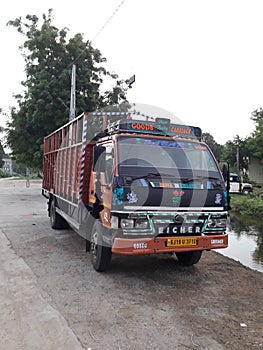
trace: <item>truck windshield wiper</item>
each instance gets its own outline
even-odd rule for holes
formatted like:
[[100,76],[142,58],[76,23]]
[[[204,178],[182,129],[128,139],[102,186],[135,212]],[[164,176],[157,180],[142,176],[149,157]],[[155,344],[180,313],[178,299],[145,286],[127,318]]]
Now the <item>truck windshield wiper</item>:
[[147,177],[153,176],[154,177],[165,177],[167,178],[180,179],[175,176],[175,175],[164,173],[148,173]]
[[139,176],[131,177],[133,181],[134,180],[143,178],[148,179],[152,177],[162,177],[171,178],[177,180],[181,180],[180,178],[176,177],[175,176],[171,174],[159,173],[155,173],[149,172],[151,173],[148,173],[144,175]]
[[216,177],[208,176],[195,176],[197,177],[186,179],[188,178],[184,178],[184,180],[182,177],[182,182],[187,183],[193,182],[197,180],[198,181],[207,179],[205,180],[215,180],[220,181],[220,178]]
[[192,183],[196,181],[199,182],[203,180],[210,180],[215,183],[216,186],[220,186],[218,187],[221,188],[223,187],[222,182],[220,179],[221,178],[210,176],[196,176],[195,178],[185,179],[181,179],[183,184]]
[[220,182],[220,178],[211,176],[197,176],[197,178],[205,179],[212,180],[219,180]]
[[166,178],[171,179],[176,181],[180,181],[180,182],[185,184],[190,183],[192,183],[196,181],[207,180],[216,180],[218,185],[221,184],[220,179],[221,178],[209,176],[201,176],[197,175],[197,176],[193,178],[189,178],[177,177],[175,175],[163,173],[155,173],[151,172],[146,174],[135,176],[130,176],[126,178],[126,182],[127,180],[130,182],[134,181],[135,180],[144,179],[148,180],[151,178],[157,177],[160,178]]

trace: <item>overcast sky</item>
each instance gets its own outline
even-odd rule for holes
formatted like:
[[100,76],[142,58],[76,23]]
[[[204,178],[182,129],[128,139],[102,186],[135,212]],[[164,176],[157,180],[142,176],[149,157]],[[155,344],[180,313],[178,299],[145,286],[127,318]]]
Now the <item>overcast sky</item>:
[[[23,91],[19,81],[24,79],[24,62],[17,48],[23,43],[23,37],[16,32],[15,28],[6,26],[7,21],[29,14],[41,15],[48,12],[48,8],[53,8],[55,26],[70,28],[69,37],[82,32],[85,40],[93,40],[93,46],[99,49],[107,59],[107,67],[125,80],[136,73],[136,81],[127,94],[130,102],[151,104],[165,109],[175,114],[186,124],[200,126],[204,132],[211,132],[217,142],[222,144],[237,135],[243,138],[249,135],[254,129],[254,125],[250,118],[252,111],[263,106],[263,0],[123,0],[91,0],[67,2],[59,0],[34,1],[30,0],[10,0],[1,5],[0,26],[0,35],[2,47],[0,58],[2,74],[0,107],[5,109],[16,103],[12,95]],[[99,31],[122,2],[120,8],[101,32]],[[3,116],[0,124],[4,123]]]

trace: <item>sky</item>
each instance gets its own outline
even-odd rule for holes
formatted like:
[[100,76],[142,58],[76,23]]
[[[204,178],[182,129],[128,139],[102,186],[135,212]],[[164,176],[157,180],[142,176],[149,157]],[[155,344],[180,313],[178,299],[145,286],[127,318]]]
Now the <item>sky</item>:
[[[252,111],[263,106],[263,0],[257,0],[91,0],[68,2],[57,0],[34,1],[30,0],[10,0],[1,5],[0,26],[0,36],[2,49],[0,54],[2,82],[0,86],[1,91],[0,108],[6,110],[15,104],[14,94],[21,93],[23,89],[20,82],[24,80],[24,61],[18,48],[23,42],[24,38],[12,27],[7,27],[6,23],[10,20],[30,14],[40,17],[52,7],[54,18],[53,24],[60,29],[67,27],[69,31],[68,38],[82,32],[85,40],[91,40],[94,47],[98,48],[107,60],[107,68],[126,80],[135,74],[136,80],[127,97],[130,102],[153,105],[164,109],[174,114],[187,125],[199,126],[205,132],[209,132],[218,143],[222,144],[238,135],[243,139],[254,131],[254,123],[250,119]],[[4,126],[5,118],[1,116],[0,125]]]

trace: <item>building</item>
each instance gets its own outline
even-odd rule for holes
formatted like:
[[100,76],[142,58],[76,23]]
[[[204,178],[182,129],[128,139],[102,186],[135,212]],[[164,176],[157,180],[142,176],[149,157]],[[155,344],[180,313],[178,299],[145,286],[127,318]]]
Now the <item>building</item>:
[[2,160],[4,163],[1,169],[3,172],[9,175],[13,175],[13,169],[12,160],[9,158],[3,158]]
[[254,182],[263,184],[263,168],[261,164],[260,163],[259,159],[251,157],[249,162],[247,174],[248,174],[249,178],[252,181],[256,181]]

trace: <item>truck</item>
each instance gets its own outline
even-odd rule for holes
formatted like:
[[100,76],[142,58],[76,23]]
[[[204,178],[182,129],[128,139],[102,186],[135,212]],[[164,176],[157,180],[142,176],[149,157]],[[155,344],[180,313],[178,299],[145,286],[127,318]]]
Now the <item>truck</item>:
[[252,192],[253,188],[252,184],[243,182],[236,173],[230,173],[230,180],[229,178],[230,184],[230,193],[237,193],[247,195]]
[[[44,138],[43,175],[42,194],[48,199],[47,207],[52,229],[64,229],[70,227],[85,239],[86,251],[90,253],[93,266],[96,271],[105,271],[110,265],[112,254],[133,255],[169,254],[175,256],[181,265],[190,266],[197,263],[205,250],[226,248],[229,244],[226,229],[230,197],[225,183],[226,179],[210,149],[202,140],[202,130],[198,127],[171,123],[170,118],[145,117],[138,112],[105,112],[103,116],[102,130],[91,136],[95,120],[101,116],[101,112],[82,114]],[[114,114],[116,120],[110,123],[105,120]]]

